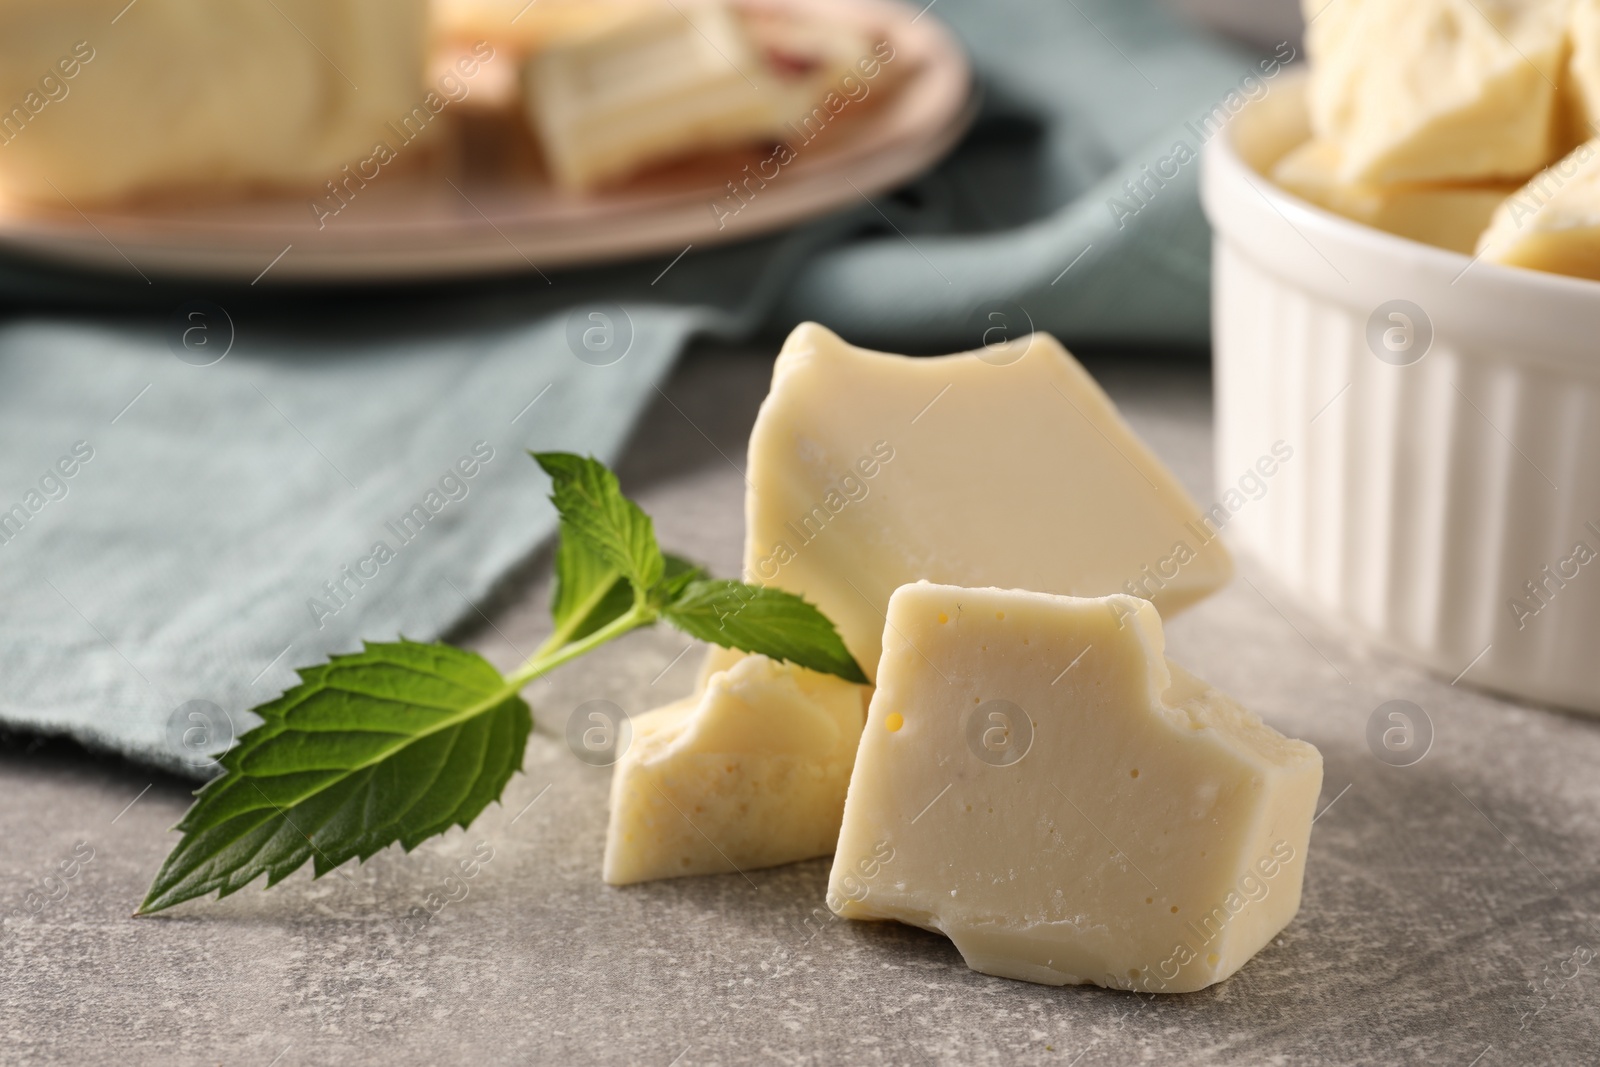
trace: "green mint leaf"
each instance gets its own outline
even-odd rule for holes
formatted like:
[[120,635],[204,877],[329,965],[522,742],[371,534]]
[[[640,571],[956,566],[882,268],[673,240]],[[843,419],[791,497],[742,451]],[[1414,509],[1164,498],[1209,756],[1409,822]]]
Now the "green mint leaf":
[[220,760],[227,774],[205,785],[177,828],[185,835],[163,865],[139,911],[146,914],[210,893],[229,896],[265,873],[269,888],[311,860],[317,878],[352,858],[363,860],[395,841],[406,850],[454,825],[469,826],[521,766],[532,715],[513,687],[481,656],[442,645],[404,642],[367,645],[364,650],[300,671],[301,684],[256,710],[265,720]]
[[586,637],[622,615],[633,605],[633,594],[630,584],[620,571],[594,549],[588,540],[570,530],[563,521],[554,559],[555,583],[551,607],[554,631],[546,646],[555,648]]
[[657,584],[652,592],[652,598],[655,603],[663,606],[672,602],[679,598],[691,582],[708,577],[708,573],[699,565],[678,556],[669,553],[664,555],[665,564],[663,577]]
[[575,536],[587,542],[594,552],[628,579],[641,596],[663,576],[664,562],[649,516],[622,494],[616,475],[595,459],[559,452],[530,453],[551,478],[554,488],[550,499],[561,515],[564,536]]
[[679,596],[662,610],[667,621],[689,635],[727,647],[764,655],[864,685],[869,680],[846,648],[833,624],[814,606],[792,593],[769,587],[755,586],[732,580],[696,580],[689,583]]

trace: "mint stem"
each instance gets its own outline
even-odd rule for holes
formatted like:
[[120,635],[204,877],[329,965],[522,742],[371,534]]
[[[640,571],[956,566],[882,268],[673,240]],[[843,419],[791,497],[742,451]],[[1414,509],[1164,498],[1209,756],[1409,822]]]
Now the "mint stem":
[[577,658],[627,632],[652,623],[657,619],[657,611],[647,604],[636,603],[630,611],[580,640],[551,651],[542,646],[516,671],[507,677],[508,686],[514,691],[519,691],[528,684],[559,666]]

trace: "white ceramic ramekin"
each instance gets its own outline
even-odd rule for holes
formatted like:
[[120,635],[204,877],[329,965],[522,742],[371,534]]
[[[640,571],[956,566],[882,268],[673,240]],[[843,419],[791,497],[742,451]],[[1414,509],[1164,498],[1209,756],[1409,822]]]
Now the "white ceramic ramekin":
[[1499,266],[1382,233],[1316,208],[1271,185],[1261,172],[1306,135],[1302,83],[1286,76],[1211,139],[1203,154],[1202,200],[1215,232],[1213,298],[1219,490],[1239,489],[1221,513],[1231,537],[1310,603],[1450,678],[1532,700],[1600,714],[1600,283]]

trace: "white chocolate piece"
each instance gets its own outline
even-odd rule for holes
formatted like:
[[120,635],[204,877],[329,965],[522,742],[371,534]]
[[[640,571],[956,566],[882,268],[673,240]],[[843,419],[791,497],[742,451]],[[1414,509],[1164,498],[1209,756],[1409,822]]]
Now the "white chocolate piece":
[[1567,19],[1571,0],[1337,0],[1304,0],[1311,71],[1309,103],[1315,135],[1338,144],[1342,159],[1340,178],[1347,183],[1522,179],[1558,156],[1564,146],[1556,131],[1557,86],[1568,57]]
[[617,26],[639,16],[642,12],[661,7],[660,0],[538,0],[530,5],[529,0],[434,0],[431,13],[435,36],[462,45],[485,39],[499,50],[520,58],[560,40]]
[[1273,169],[1272,178],[1279,186],[1321,208],[1387,232],[1431,245],[1470,254],[1497,207],[1517,188],[1511,184],[1470,185],[1346,183],[1339,178],[1339,150],[1330,142],[1313,139],[1283,157]]
[[1576,145],[1600,136],[1600,0],[1572,0],[1569,21],[1570,54],[1566,70],[1567,78],[1560,84],[1562,116],[1569,145]]
[[1530,180],[1528,184],[1511,194],[1496,212],[1477,246],[1485,261],[1592,279],[1600,280],[1600,140],[1587,142]]
[[586,190],[619,181],[652,164],[695,152],[776,138],[786,117],[782,99],[747,80],[766,72],[741,23],[722,5],[704,4],[684,10],[656,10],[594,32],[557,40],[536,53],[525,68],[526,107],[557,184],[572,190]]
[[[716,0],[702,0],[679,7],[642,6],[631,2],[611,7],[571,4],[553,9],[565,28],[547,33],[524,68],[525,108],[558,186],[581,192],[620,182],[643,170],[674,159],[737,146],[810,140],[848,103],[863,101],[872,90],[854,72],[880,71],[894,51],[881,41],[876,47],[856,28],[798,14],[758,9],[738,10]],[[588,26],[574,30],[571,15],[590,11]],[[880,92],[894,80],[892,76],[877,84]]]
[[807,322],[792,332],[775,364],[773,384],[756,420],[749,447],[745,569],[747,579],[802,594],[830,618],[869,678],[875,675],[884,629],[884,610],[895,588],[922,579],[961,585],[993,585],[1083,596],[1133,591],[1171,613],[1215,591],[1231,577],[1232,564],[1212,525],[1174,477],[1128,427],[1096,383],[1053,337],[1039,333],[997,348],[938,358],[909,358],[854,348],[821,326]]
[[830,854],[836,842],[849,778],[862,727],[867,688],[766,658],[713,649],[698,693],[636,717],[632,722],[632,743],[614,769],[603,877],[613,886],[675,876],[752,870]]
[[1308,841],[1323,771],[1316,748],[1280,735],[1221,693],[1166,661],[1161,620],[1147,601],[1121,595],[1095,599],[917,583],[899,589],[890,602],[882,663],[850,788],[828,893],[829,907],[848,919],[896,920],[946,934],[975,971],[1045,984],[1089,984],[1154,992],[1191,992],[1228,978],[1287,925],[1298,909]]
[[55,204],[105,202],[145,192],[183,189],[216,196],[255,186],[317,186],[341,179],[340,168],[369,157],[378,140],[396,140],[385,124],[403,122],[424,99],[425,0],[277,0],[273,3],[219,4],[196,0],[142,0],[131,8],[125,0],[0,0],[0,194]]

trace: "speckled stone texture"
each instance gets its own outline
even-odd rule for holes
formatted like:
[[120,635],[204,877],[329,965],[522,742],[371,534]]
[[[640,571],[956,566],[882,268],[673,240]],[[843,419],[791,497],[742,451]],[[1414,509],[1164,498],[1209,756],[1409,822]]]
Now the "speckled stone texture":
[[[136,920],[128,916],[175,838],[165,832],[186,806],[185,785],[57,745],[14,739],[0,753],[0,1063],[241,1064],[247,1065],[501,1063],[673,1065],[962,1063],[1023,1064],[1592,1064],[1600,1061],[1600,962],[1600,918],[1600,721],[1514,705],[1426,675],[1318,621],[1244,559],[1241,580],[1170,624],[1171,655],[1326,756],[1326,778],[1299,918],[1237,976],[1203,993],[1154,999],[1090,988],[1048,988],[975,975],[942,937],[895,925],[820,921],[828,862],[612,889],[599,882],[609,772],[577,762],[560,736],[568,713],[583,701],[603,696],[636,713],[689,689],[699,654],[666,629],[633,636],[529,689],[541,726],[500,808],[407,856],[394,849],[314,883],[304,871],[278,887]],[[655,516],[662,543],[736,574],[742,533],[743,446],[776,346],[749,353],[699,352],[679,372],[635,439],[623,481]],[[1090,363],[1131,420],[1202,501],[1211,500],[1208,382],[1195,367],[1111,360]],[[467,638],[498,664],[510,665],[544,633],[545,559],[484,608],[493,621]],[[1411,699],[1429,713],[1437,735],[1426,759],[1405,769],[1381,764],[1365,740],[1369,716],[1388,699]],[[475,848],[494,855],[425,929],[406,921]],[[94,850],[69,881],[44,883],[80,841]],[[1269,492],[1302,475],[1290,461]]]

